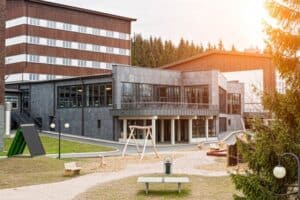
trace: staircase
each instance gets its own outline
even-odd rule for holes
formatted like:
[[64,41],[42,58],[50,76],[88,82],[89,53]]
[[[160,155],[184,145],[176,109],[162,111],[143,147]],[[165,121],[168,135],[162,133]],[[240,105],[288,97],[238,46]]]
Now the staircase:
[[37,128],[41,129],[42,128],[42,124],[40,120],[37,118],[33,118],[29,113],[25,112],[23,112],[13,111],[11,114],[11,119],[15,124],[18,128],[21,124],[35,124]]

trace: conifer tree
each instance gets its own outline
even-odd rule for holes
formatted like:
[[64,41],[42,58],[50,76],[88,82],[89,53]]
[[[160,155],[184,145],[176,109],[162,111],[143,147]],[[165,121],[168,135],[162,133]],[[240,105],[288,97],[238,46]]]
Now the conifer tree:
[[299,53],[300,41],[300,31],[299,27],[300,21],[300,0],[266,0],[266,6],[270,15],[276,23],[276,26],[266,23],[267,43],[267,49],[270,53],[275,64],[281,75],[286,81],[287,85],[285,93],[279,93],[275,91],[268,92],[264,94],[263,99],[264,107],[272,113],[274,120],[270,126],[266,126],[261,123],[254,123],[255,140],[252,140],[248,143],[239,143],[239,149],[241,152],[244,160],[248,162],[249,169],[246,175],[233,175],[232,177],[237,189],[244,193],[241,196],[235,195],[235,200],[258,200],[287,199],[287,197],[275,195],[287,193],[290,188],[289,185],[296,183],[297,168],[294,160],[290,158],[281,158],[281,164],[286,168],[287,172],[285,179],[276,179],[272,173],[273,168],[278,164],[278,155],[287,152],[293,152],[300,157],[300,150],[299,146],[300,142],[300,85],[299,56],[297,59],[297,50]]

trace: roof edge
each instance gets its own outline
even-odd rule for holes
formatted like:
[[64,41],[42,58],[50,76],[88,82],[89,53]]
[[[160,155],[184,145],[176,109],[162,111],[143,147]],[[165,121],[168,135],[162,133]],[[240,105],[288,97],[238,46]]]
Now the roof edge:
[[58,7],[67,9],[72,10],[88,13],[98,15],[114,18],[129,21],[135,21],[138,19],[134,18],[126,17],[118,15],[111,14],[94,10],[86,9],[87,8],[82,8],[74,6],[63,4],[48,1],[40,0],[23,0],[25,1],[42,4],[50,6]]
[[226,51],[212,50],[214,51],[210,51],[198,54],[188,58],[177,61],[176,61],[172,63],[167,64],[160,67],[158,68],[165,69],[181,64],[201,58],[209,56],[215,54],[230,55],[247,56],[258,57],[267,58],[271,58],[271,56],[267,54],[254,53],[246,52],[242,52]]

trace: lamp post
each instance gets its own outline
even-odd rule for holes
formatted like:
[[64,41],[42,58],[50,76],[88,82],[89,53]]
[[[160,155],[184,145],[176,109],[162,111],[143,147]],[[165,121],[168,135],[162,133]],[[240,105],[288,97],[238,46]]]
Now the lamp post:
[[285,156],[289,156],[293,157],[296,161],[297,165],[297,181],[298,191],[297,197],[300,198],[300,162],[299,158],[296,154],[292,153],[284,153],[280,155],[278,159],[278,165],[274,167],[273,171],[273,175],[277,178],[280,179],[284,178],[286,174],[286,170],[280,163],[280,159]]
[[[58,137],[59,135],[58,140],[58,144],[59,142],[58,147],[58,159],[62,158],[61,157],[61,120],[59,119],[57,120],[58,126]],[[53,121],[50,125],[50,128],[55,129],[56,125]],[[67,129],[70,127],[69,123],[64,123],[64,128]]]

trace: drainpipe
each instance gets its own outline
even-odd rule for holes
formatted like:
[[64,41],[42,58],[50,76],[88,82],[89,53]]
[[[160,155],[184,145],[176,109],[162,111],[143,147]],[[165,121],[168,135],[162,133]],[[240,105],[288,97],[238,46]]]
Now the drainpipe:
[[84,83],[82,79],[82,77],[80,77],[81,84],[82,88],[82,93],[81,97],[82,95],[81,100],[82,100],[81,115],[81,135],[83,136],[85,135],[85,131],[84,124],[85,126],[84,120],[85,122],[84,107],[84,94],[85,90],[84,87]]

